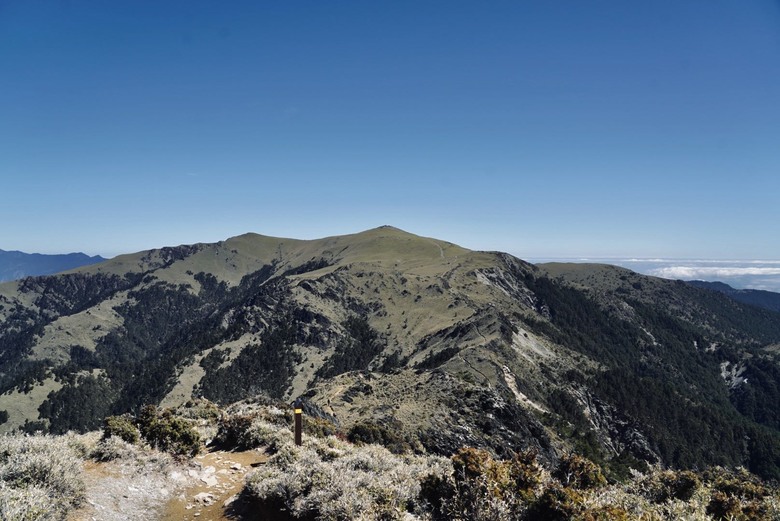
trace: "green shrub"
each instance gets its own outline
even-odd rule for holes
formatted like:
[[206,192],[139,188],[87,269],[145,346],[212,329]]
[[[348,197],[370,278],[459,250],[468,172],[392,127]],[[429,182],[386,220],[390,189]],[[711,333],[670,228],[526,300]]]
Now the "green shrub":
[[712,495],[709,503],[707,507],[707,513],[711,515],[714,519],[719,520],[736,519],[741,512],[741,507],[739,499],[720,491],[715,491]]
[[490,466],[494,463],[492,458],[488,452],[484,450],[470,447],[466,447],[461,449],[451,458],[457,480],[468,479],[474,479],[486,474]]
[[221,415],[219,407],[215,404],[207,399],[200,398],[196,399],[188,400],[185,404],[177,409],[177,413],[184,418],[206,420],[210,422],[217,421]]
[[[331,422],[305,415],[303,447],[294,446],[290,427],[293,419],[291,409],[283,404],[255,399],[236,403],[221,414],[216,441],[226,448],[267,447],[272,455],[267,464],[258,468],[247,480],[245,492],[260,502],[259,508],[269,512],[284,512],[288,519],[325,520],[358,519],[371,520],[406,519],[470,521],[617,521],[667,519],[729,519],[744,521],[780,518],[780,497],[775,489],[745,471],[654,471],[644,475],[632,473],[625,483],[607,484],[600,466],[576,454],[565,454],[551,472],[540,463],[534,451],[523,451],[506,460],[496,459],[490,452],[476,448],[463,448],[449,459],[432,456],[396,455],[375,443],[386,443],[393,430],[383,423],[363,422],[350,429],[351,445],[334,436],[319,437],[338,430]],[[144,438],[156,439],[165,429],[176,430],[169,413],[152,407],[141,410],[137,422]],[[114,435],[103,451],[109,453],[146,449],[127,444]]]
[[372,421],[363,421],[352,426],[347,433],[347,439],[353,443],[360,444],[377,444],[382,445],[395,454],[400,454],[411,451],[411,445],[404,437],[399,434],[400,428],[394,429]]
[[217,433],[214,439],[214,444],[225,449],[231,449],[235,448],[241,450],[253,448],[253,444],[248,434],[254,420],[257,416],[253,414],[239,415],[223,416],[218,422],[218,428]]
[[534,502],[529,511],[530,519],[537,521],[567,521],[573,519],[576,515],[584,510],[583,497],[578,491],[570,488],[566,488],[553,480],[544,490],[540,497]]
[[728,495],[748,499],[761,499],[770,494],[767,487],[755,476],[742,469],[738,471],[732,472],[722,471],[716,474],[713,481],[713,488]]
[[606,480],[599,466],[586,458],[575,454],[566,454],[562,456],[553,476],[560,480],[563,485],[568,487],[572,487],[583,490],[601,487],[606,485]]
[[608,505],[587,510],[579,516],[577,517],[577,521],[629,521],[634,519],[624,508],[616,506]]
[[717,520],[726,519],[745,520],[750,521],[768,519],[767,508],[764,499],[770,496],[770,491],[754,476],[743,470],[732,472],[717,470],[709,475],[713,479],[710,500],[707,506],[707,513]]
[[142,436],[149,444],[158,449],[179,456],[194,456],[200,452],[200,437],[198,433],[187,420],[176,416],[169,410],[164,410],[161,414],[154,405],[147,405],[142,408],[136,420],[138,428]]
[[651,500],[657,503],[662,503],[672,499],[687,501],[691,499],[696,491],[701,487],[701,482],[698,476],[694,473],[690,471],[665,471],[658,474],[653,481],[647,488],[647,497]]
[[695,473],[691,471],[679,471],[676,475],[670,487],[671,491],[671,497],[681,500],[686,501],[690,500],[698,489],[701,487],[701,481]]
[[512,460],[496,460],[485,450],[473,448],[463,448],[451,457],[453,469],[454,493],[444,505],[445,518],[472,519],[520,519],[530,503],[535,497],[535,488],[542,482],[543,476],[541,467],[537,463],[535,454],[531,452],[518,453]]
[[120,416],[109,416],[104,421],[103,438],[106,439],[115,436],[123,440],[128,443],[135,444],[139,443],[140,435],[139,430],[134,423],[131,415],[124,415]]
[[536,453],[529,451],[523,451],[515,454],[514,458],[508,462],[509,468],[509,475],[513,485],[514,490],[526,500],[532,498],[535,490],[542,484],[544,479],[543,470],[537,459]]
[[326,419],[307,415],[303,415],[302,420],[302,430],[305,434],[322,438],[332,436],[343,435],[337,426],[332,422]]

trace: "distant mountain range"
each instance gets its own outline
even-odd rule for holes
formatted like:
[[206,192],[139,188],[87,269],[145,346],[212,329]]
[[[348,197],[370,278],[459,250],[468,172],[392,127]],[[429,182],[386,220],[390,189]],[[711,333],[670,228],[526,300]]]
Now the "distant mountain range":
[[615,265],[646,275],[673,280],[692,280],[719,281],[739,289],[754,289],[780,293],[780,260],[765,259],[761,260],[739,259],[724,260],[720,259],[629,258],[612,257],[613,258],[547,258],[525,259],[536,264],[550,262],[593,263]]
[[145,403],[174,407],[199,396],[223,405],[263,394],[289,403],[299,398],[346,429],[357,427],[378,440],[424,452],[451,454],[464,446],[485,448],[503,457],[528,448],[549,462],[572,450],[604,465],[614,477],[624,476],[653,464],[672,467],[743,466],[764,477],[780,479],[780,315],[680,281],[662,279],[603,264],[530,264],[506,253],[472,251],[438,239],[421,237],[388,226],[354,234],[307,241],[247,234],[216,243],[171,247],[125,255],[63,274],[28,278],[0,285],[0,430],[61,432],[97,429],[108,415],[140,410]]
[[688,283],[695,286],[720,292],[725,294],[737,301],[778,312],[780,312],[780,293],[762,290],[746,289],[736,289],[722,282],[714,282],[698,280],[688,281]]
[[35,253],[31,254],[18,251],[6,251],[0,249],[0,282],[15,280],[29,276],[48,275],[76,268],[101,262],[107,259],[100,256],[89,256],[83,253],[76,253],[49,255]]

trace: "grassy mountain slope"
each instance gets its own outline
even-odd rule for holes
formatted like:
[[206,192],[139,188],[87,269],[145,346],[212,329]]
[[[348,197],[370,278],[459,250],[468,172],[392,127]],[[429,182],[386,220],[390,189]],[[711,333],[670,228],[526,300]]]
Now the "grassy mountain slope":
[[8,411],[4,429],[88,430],[97,427],[104,416],[138,410],[145,403],[176,405],[196,395],[224,404],[261,393],[288,401],[303,395],[347,429],[357,425],[402,446],[448,454],[464,445],[488,448],[499,456],[530,447],[550,462],[571,447],[609,466],[616,475],[655,461],[676,466],[745,465],[767,476],[780,476],[776,348],[780,340],[778,315],[740,304],[722,295],[608,266],[548,265],[536,267],[504,253],[477,252],[386,226],[357,234],[306,241],[247,234],[218,243],[167,248],[123,256],[60,276],[29,278],[0,286],[0,410]]

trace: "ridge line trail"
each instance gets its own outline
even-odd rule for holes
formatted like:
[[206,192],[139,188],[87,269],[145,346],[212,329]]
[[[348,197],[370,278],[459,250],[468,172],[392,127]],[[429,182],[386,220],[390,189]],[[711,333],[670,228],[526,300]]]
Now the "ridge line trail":
[[438,248],[440,253],[440,257],[441,259],[445,259],[445,256],[444,251],[440,244],[439,244],[435,242],[434,243]]
[[476,367],[464,357],[463,357],[462,353],[470,349],[475,349],[478,347],[482,347],[487,344],[488,340],[482,332],[480,331],[478,326],[475,323],[473,326],[477,333],[481,336],[485,343],[486,344],[475,345],[466,347],[459,351],[457,355],[463,363],[483,377],[488,388],[488,389],[492,389],[492,386],[490,380],[485,373]]

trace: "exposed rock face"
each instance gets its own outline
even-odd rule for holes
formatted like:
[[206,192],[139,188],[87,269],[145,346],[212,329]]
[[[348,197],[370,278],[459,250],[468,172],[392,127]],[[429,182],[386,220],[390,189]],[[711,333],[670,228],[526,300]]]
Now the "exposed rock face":
[[[601,459],[631,458],[674,465],[750,464],[742,445],[750,438],[755,453],[780,454],[775,406],[762,406],[774,374],[776,351],[767,347],[780,344],[780,323],[776,314],[744,306],[718,294],[608,266],[552,265],[537,267],[503,253],[473,252],[449,243],[384,227],[353,235],[303,241],[248,234],[219,243],[167,248],[125,256],[67,275],[37,278],[0,285],[0,395],[0,411],[7,411],[3,429],[48,429],[57,432],[98,428],[103,416],[140,408],[145,403],[179,404],[196,395],[224,404],[260,393],[287,401],[302,397],[346,430],[366,420],[400,436],[415,449],[448,453],[464,445],[484,446],[501,455],[529,447],[551,461],[560,451],[578,447]],[[738,384],[738,365],[750,359],[750,388]]]
[[721,376],[730,389],[734,389],[745,383],[747,380],[744,375],[746,368],[743,364],[733,364],[728,361],[720,363],[721,372]]
[[609,449],[615,456],[627,452],[649,463],[656,463],[660,461],[660,457],[651,447],[649,442],[640,430],[640,426],[626,417],[614,408],[591,394],[586,390],[573,390],[572,392],[583,406],[585,415],[591,423],[603,445]]

